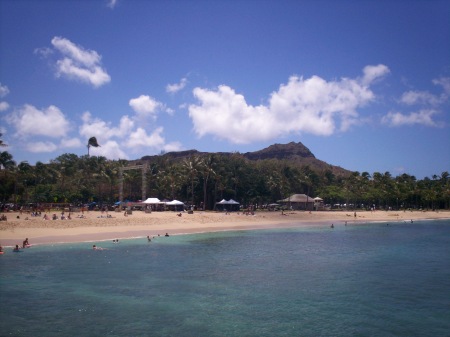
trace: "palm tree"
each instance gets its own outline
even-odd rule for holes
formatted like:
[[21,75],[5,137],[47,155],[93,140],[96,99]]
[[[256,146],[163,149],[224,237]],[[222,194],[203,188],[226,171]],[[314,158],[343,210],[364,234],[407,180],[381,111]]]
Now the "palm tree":
[[214,168],[216,163],[214,155],[209,155],[200,162],[200,167],[203,177],[203,194],[204,198],[203,205],[203,210],[207,209],[207,189],[208,181],[211,175],[215,175],[215,171]]
[[19,178],[23,185],[23,191],[24,195],[22,199],[24,202],[28,202],[29,197],[28,196],[28,186],[34,184],[34,181],[32,169],[31,165],[26,161],[22,161],[17,165],[18,173]]
[[2,139],[1,138],[3,135],[4,134],[0,133],[0,147],[7,147],[8,145],[4,143]]
[[182,165],[183,168],[187,174],[190,180],[191,186],[191,206],[195,205],[194,204],[194,183],[196,178],[200,163],[200,158],[197,156],[193,155],[183,160]]
[[0,153],[0,170],[5,170],[5,171],[13,168],[16,164],[17,163],[13,160],[13,156],[9,153],[10,152],[4,151]]

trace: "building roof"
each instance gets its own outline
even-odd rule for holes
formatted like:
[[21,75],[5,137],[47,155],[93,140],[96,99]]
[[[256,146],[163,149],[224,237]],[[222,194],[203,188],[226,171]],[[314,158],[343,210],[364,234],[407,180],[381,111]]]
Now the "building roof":
[[310,197],[305,194],[294,194],[289,197],[285,199],[279,200],[278,201],[278,202],[285,203],[289,202],[292,203],[303,203],[307,202],[314,203],[314,198]]

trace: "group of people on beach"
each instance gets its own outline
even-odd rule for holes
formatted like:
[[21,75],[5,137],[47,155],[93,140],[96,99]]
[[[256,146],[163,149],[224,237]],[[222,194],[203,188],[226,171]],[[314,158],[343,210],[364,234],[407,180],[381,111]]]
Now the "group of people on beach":
[[[20,247],[17,243],[13,249],[13,252],[19,252],[21,248],[28,248],[32,246],[30,244],[28,238],[26,238],[23,242],[22,247]],[[0,254],[3,254],[4,252],[3,248],[0,244]]]
[[[108,248],[103,248],[98,246],[94,244],[92,248],[94,250],[105,250]],[[155,238],[155,236],[154,235],[151,239],[150,236],[147,236],[148,243],[149,242],[151,242],[153,237],[154,240]],[[116,244],[119,243],[119,239],[114,239],[113,242],[114,243]],[[164,237],[169,237],[169,234],[167,233],[165,233]],[[160,237],[161,235],[159,234],[156,236]]]
[[[150,236],[147,236],[148,243],[149,242],[151,242],[151,240]],[[168,237],[169,237],[169,234],[166,232],[167,233],[163,236]],[[160,234],[156,235],[159,237],[160,237]],[[155,237],[156,236],[153,236],[153,240]]]

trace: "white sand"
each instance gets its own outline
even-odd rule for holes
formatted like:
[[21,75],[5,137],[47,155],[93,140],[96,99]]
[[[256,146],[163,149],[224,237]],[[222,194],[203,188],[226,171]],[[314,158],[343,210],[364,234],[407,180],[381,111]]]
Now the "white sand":
[[450,211],[425,211],[392,211],[358,212],[355,219],[353,211],[325,212],[304,212],[300,211],[288,212],[284,215],[279,212],[258,211],[253,215],[246,215],[239,213],[195,212],[191,214],[183,213],[181,217],[175,212],[160,212],[146,213],[134,210],[132,214],[125,217],[123,213],[109,212],[110,218],[106,217],[106,213],[96,212],[85,213],[86,218],[82,219],[76,217],[80,213],[72,213],[72,220],[45,220],[41,217],[31,217],[30,214],[7,213],[8,221],[0,221],[0,245],[4,246],[21,245],[23,240],[28,237],[30,244],[43,244],[65,242],[75,242],[109,240],[136,237],[154,236],[167,233],[171,235],[178,234],[232,230],[243,230],[273,228],[279,227],[330,226],[333,222],[334,226],[343,226],[347,220],[348,225],[355,225],[368,222],[408,222],[423,219],[450,219]]

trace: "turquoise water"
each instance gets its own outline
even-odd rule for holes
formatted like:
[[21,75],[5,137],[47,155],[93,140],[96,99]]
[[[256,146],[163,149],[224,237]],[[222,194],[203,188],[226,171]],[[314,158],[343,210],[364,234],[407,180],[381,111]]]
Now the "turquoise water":
[[118,245],[111,242],[97,243],[109,250],[91,251],[92,243],[66,244],[50,246],[36,246],[19,253],[8,252],[0,258],[0,336],[384,336],[450,336],[450,221],[423,221],[410,224],[377,224],[353,226],[338,225],[334,228],[270,230],[213,233],[156,238],[150,245],[146,239],[122,240]]

